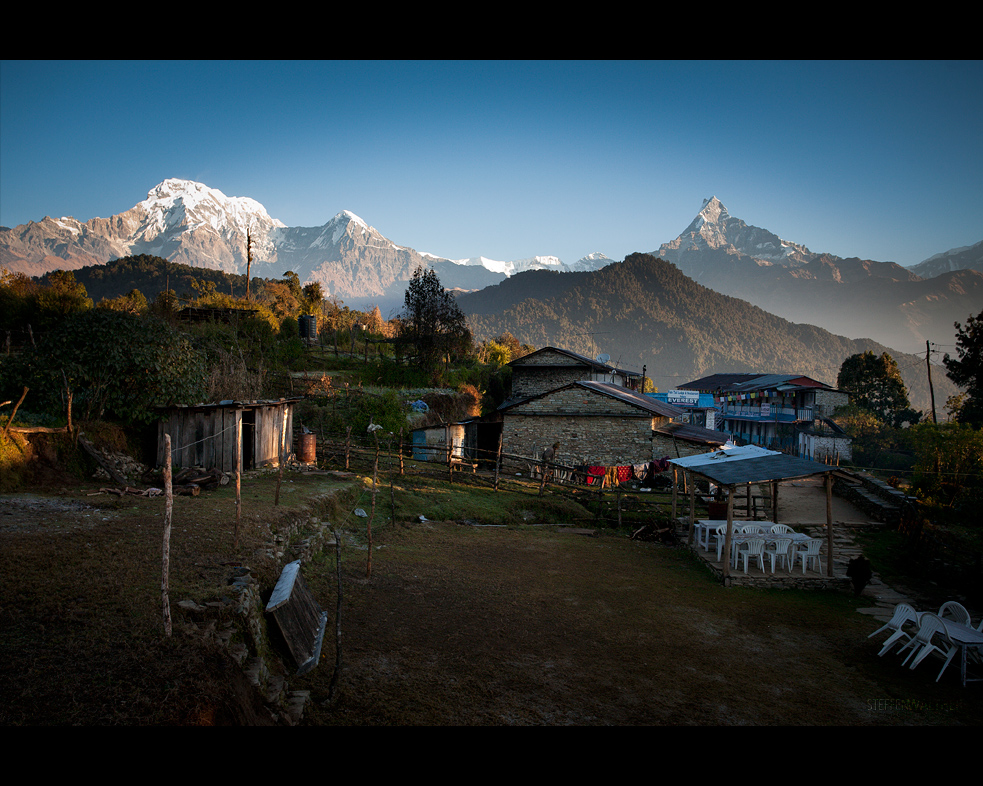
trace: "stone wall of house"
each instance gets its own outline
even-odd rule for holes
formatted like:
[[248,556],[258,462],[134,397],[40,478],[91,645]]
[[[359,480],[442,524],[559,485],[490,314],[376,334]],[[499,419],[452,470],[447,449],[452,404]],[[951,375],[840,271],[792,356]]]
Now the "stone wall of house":
[[848,394],[838,391],[818,389],[815,392],[815,398],[816,416],[831,417],[834,410],[838,407],[847,405],[849,402],[849,398]]
[[585,464],[609,466],[641,463],[653,460],[652,439],[653,418],[643,417],[531,414],[527,415],[507,414],[503,423],[503,454],[538,458],[547,447],[558,442],[556,462],[570,466]]
[[591,379],[591,369],[582,361],[563,353],[547,349],[521,358],[512,364],[512,396],[519,397],[538,395],[574,382]]
[[801,434],[799,447],[801,456],[819,461],[827,459],[845,461],[852,460],[852,444],[850,439],[831,435],[827,436],[811,434]]
[[572,365],[566,368],[540,367],[530,365],[526,367],[520,366],[513,367],[512,382],[512,396],[517,398],[538,395],[569,384],[589,378],[589,372],[585,367]]

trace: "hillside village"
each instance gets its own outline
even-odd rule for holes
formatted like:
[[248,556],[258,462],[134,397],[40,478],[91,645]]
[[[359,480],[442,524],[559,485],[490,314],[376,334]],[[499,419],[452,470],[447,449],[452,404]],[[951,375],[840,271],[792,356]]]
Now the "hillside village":
[[[792,369],[766,374],[719,370],[660,391],[653,383],[654,369],[621,369],[605,355],[592,357],[561,346],[523,344],[509,333],[475,340],[465,316],[432,270],[419,269],[410,284],[402,311],[392,319],[353,309],[289,274],[282,281],[254,279],[240,293],[225,279],[191,276],[181,294],[169,288],[148,300],[138,288],[95,303],[71,272],[38,280],[6,273],[0,284],[7,347],[0,365],[0,396],[5,400],[0,489],[6,495],[44,487],[54,472],[60,485],[81,468],[105,472],[100,494],[145,495],[161,482],[161,466],[174,473],[176,493],[196,497],[234,479],[237,511],[241,476],[255,486],[273,471],[278,500],[284,472],[313,472],[351,480],[363,474],[373,491],[369,522],[374,521],[381,450],[387,458],[393,524],[408,517],[393,481],[404,473],[431,488],[435,471],[455,487],[516,495],[505,520],[558,522],[562,528],[591,515],[595,528],[685,549],[724,586],[849,591],[857,543],[835,518],[831,495],[847,500],[872,525],[925,544],[942,533],[964,546],[931,551],[924,578],[938,581],[942,564],[949,592],[975,599],[978,585],[971,561],[975,531],[961,513],[979,490],[980,464],[931,452],[933,434],[979,435],[958,423],[888,426],[891,414],[911,411],[895,365],[846,390]],[[818,492],[801,524],[792,487],[805,482]],[[963,474],[957,488],[926,471],[926,458]],[[469,514],[475,526],[502,526],[486,512]],[[325,534],[306,535],[297,542],[305,555]],[[854,356],[855,363],[891,360],[868,351]],[[894,461],[878,473],[856,459]],[[903,394],[886,405],[882,390],[899,385]],[[127,469],[117,462],[122,452],[139,461]],[[59,460],[74,439],[76,459]],[[265,568],[284,567],[282,555]],[[134,264],[159,268],[156,259]]]

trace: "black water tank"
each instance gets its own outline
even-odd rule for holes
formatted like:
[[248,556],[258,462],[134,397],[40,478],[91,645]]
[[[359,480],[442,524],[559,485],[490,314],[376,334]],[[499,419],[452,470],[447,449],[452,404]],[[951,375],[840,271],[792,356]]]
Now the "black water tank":
[[317,340],[317,321],[316,316],[310,315],[302,315],[299,319],[299,329],[301,338],[313,340]]

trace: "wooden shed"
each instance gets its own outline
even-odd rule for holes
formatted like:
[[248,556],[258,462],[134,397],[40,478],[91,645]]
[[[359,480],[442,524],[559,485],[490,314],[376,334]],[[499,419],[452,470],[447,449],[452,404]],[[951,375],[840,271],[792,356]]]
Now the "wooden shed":
[[172,466],[179,467],[199,466],[229,472],[279,465],[281,455],[285,459],[292,454],[293,410],[300,398],[254,401],[223,401],[218,403],[168,408],[158,427],[157,461],[159,466],[164,464],[164,434],[170,434],[172,449]]

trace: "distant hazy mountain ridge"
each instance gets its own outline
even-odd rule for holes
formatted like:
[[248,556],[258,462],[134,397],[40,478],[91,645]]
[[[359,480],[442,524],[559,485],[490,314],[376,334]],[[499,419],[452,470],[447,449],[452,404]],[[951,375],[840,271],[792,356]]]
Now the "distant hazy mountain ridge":
[[973,258],[970,249],[965,257],[947,256],[950,269],[933,278],[921,278],[916,271],[929,262],[908,269],[896,264],[817,253],[733,217],[715,197],[707,201],[695,219],[680,236],[651,253],[675,263],[684,273],[711,289],[740,298],[793,322],[817,325],[836,334],[857,338],[867,337],[910,353],[924,349],[926,340],[948,344],[953,336],[953,323],[983,310],[983,272],[955,267]]

